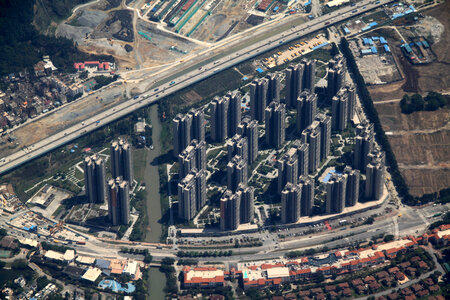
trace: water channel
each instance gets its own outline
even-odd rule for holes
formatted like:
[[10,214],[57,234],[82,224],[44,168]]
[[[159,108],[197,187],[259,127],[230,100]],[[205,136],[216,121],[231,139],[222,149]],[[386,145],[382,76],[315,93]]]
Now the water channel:
[[[159,190],[159,178],[158,167],[155,163],[155,159],[161,154],[161,146],[160,141],[161,125],[158,116],[158,106],[155,104],[150,107],[150,118],[152,125],[152,137],[154,148],[153,150],[149,150],[146,156],[146,165],[144,173],[144,178],[147,195],[147,212],[149,223],[145,239],[146,242],[159,242],[162,231],[161,224],[157,222],[161,219],[161,210]],[[158,268],[152,267],[149,272],[149,299],[164,299],[164,293],[163,289],[165,285],[166,281],[165,275],[160,272]]]

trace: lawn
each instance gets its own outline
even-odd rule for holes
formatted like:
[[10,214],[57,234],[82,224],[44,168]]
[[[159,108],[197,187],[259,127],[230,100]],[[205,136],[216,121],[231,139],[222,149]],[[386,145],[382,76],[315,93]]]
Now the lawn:
[[134,149],[133,154],[133,161],[134,175],[137,181],[143,181],[144,179],[144,174],[146,166],[146,159],[148,151],[147,149],[143,148],[139,149]]

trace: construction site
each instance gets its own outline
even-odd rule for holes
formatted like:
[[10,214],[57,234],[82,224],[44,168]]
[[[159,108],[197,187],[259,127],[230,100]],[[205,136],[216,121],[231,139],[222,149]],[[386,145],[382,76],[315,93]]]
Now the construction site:
[[40,190],[27,201],[27,204],[33,205],[33,211],[37,212],[46,217],[50,218],[56,213],[58,213],[60,207],[63,200],[67,199],[73,196],[73,194],[66,191],[47,184],[45,184]]
[[[401,172],[409,188],[412,195],[417,196],[438,191],[450,185],[450,168],[448,162],[448,150],[450,145],[449,124],[449,108],[445,107],[436,111],[420,111],[409,114],[402,114],[399,102],[406,93],[410,95],[416,93],[426,96],[428,92],[433,91],[448,95],[450,87],[448,79],[450,75],[448,65],[450,58],[448,50],[448,44],[450,40],[450,32],[446,29],[450,27],[449,2],[426,10],[415,16],[395,19],[394,26],[377,30],[376,34],[384,36],[388,43],[403,79],[389,84],[368,86],[383,128],[388,134],[388,138],[397,160]],[[417,56],[422,54],[420,49],[427,49],[425,54],[430,55],[422,61],[432,60],[428,63],[417,63],[422,60]],[[407,44],[411,50],[411,54],[405,49]]]
[[31,211],[27,211],[19,214],[14,215],[7,223],[9,225],[18,229],[23,230],[37,234],[38,237],[43,237],[50,238],[56,243],[68,244],[69,243],[81,243],[85,242],[86,238],[75,232],[66,227],[64,221],[60,221],[57,223],[36,213]]
[[216,41],[243,30],[249,28],[250,25],[256,25],[253,20],[257,15],[261,21],[269,20],[278,15],[283,15],[287,12],[291,14],[299,11],[302,7],[298,2],[290,6],[287,5],[288,1],[277,0],[277,1],[270,0],[256,1],[255,0],[245,1],[226,0],[222,1],[218,0],[173,0],[171,1],[156,1],[150,5],[146,5],[146,9],[144,13],[151,21],[163,23],[175,32],[190,37],[204,41]]
[[386,39],[382,36],[373,35],[375,36],[362,36],[358,38],[350,40],[349,44],[357,63],[359,69],[364,78],[366,84],[371,85],[391,83],[401,80],[402,77],[391,51],[391,49]]

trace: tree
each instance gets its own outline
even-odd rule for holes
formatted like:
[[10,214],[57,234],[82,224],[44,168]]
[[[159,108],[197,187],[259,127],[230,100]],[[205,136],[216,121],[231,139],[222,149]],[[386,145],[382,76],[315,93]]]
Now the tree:
[[411,98],[411,103],[413,107],[414,111],[422,111],[424,108],[425,103],[421,95],[419,94],[414,94]]
[[37,289],[40,290],[44,288],[50,281],[48,280],[46,276],[42,276],[38,278],[37,278],[36,282],[37,286]]
[[148,254],[146,254],[144,258],[144,263],[147,263],[148,264],[152,262],[152,255]]
[[386,235],[384,238],[384,242],[389,242],[394,240],[394,235]]
[[370,225],[374,223],[374,218],[375,217],[372,216],[368,217],[364,224],[366,224]]
[[12,268],[18,270],[23,270],[27,268],[28,266],[28,264],[26,260],[22,259],[15,259],[12,264]]
[[439,104],[438,100],[433,98],[434,99],[430,99],[427,103],[426,106],[426,110],[429,111],[434,111],[438,109],[439,109]]
[[161,264],[169,265],[171,266],[173,265],[175,261],[174,259],[169,257],[166,257],[162,259]]

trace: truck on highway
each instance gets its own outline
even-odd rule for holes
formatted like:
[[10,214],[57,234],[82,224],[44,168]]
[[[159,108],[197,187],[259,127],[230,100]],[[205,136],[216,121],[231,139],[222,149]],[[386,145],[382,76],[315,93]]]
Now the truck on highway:
[[134,99],[138,99],[139,97],[137,94],[135,97],[134,95]]
[[171,81],[169,85],[171,86],[175,84],[175,81]]

